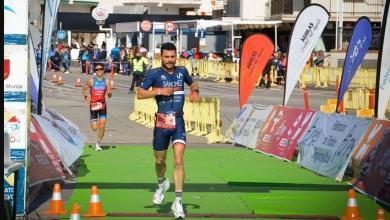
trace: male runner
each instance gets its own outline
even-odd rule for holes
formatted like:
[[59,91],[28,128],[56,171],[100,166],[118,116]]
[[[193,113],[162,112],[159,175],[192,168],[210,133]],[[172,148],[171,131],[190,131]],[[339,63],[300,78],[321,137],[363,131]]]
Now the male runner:
[[[176,48],[174,44],[170,43],[164,43],[161,47],[161,53],[162,67],[151,69],[146,75],[145,79],[138,90],[137,99],[143,99],[155,97],[158,107],[158,111],[156,114],[156,122],[154,132],[153,146],[155,158],[155,167],[158,183],[158,187],[153,197],[153,204],[161,204],[164,198],[164,193],[169,189],[170,185],[169,180],[164,177],[166,169],[166,158],[168,146],[172,140],[174,156],[174,168],[173,177],[175,185],[175,190],[176,198],[172,204],[171,208],[174,213],[175,218],[184,218],[185,215],[182,204],[182,195],[185,175],[183,158],[186,142],[186,135],[183,116],[183,108],[185,99],[184,88],[184,82],[190,86],[190,102],[199,101],[199,93],[198,84],[194,82],[185,67],[175,66],[176,60]],[[153,90],[148,90],[151,86]]]
[[[112,95],[111,85],[110,80],[104,76],[105,72],[104,69],[104,65],[101,63],[97,63],[95,66],[95,74],[88,81],[84,86],[82,90],[86,103],[90,106],[90,117],[91,127],[93,131],[98,130],[98,139],[95,146],[95,151],[100,151],[103,149],[100,147],[104,134],[105,130],[105,126],[107,115],[107,108],[105,98],[106,100],[106,92],[110,99]],[[90,96],[87,94],[89,89]]]

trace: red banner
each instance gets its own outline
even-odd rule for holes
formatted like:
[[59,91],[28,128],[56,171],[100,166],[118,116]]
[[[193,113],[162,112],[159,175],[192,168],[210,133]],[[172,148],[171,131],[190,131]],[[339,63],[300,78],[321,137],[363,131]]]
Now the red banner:
[[42,131],[38,124],[33,117],[31,117],[30,134],[31,139],[30,142],[30,162],[28,171],[29,181],[29,187],[46,181],[58,179],[65,178],[63,170],[60,164],[60,160],[57,155],[55,150]]
[[279,158],[291,161],[293,157],[298,141],[303,134],[306,128],[307,128],[316,112],[312,110],[298,109],[288,107],[278,106],[274,106],[271,112],[268,116],[260,129],[260,130],[256,146],[256,150],[262,152],[266,154],[270,154]]
[[239,91],[240,109],[246,103],[250,96],[255,85],[263,71],[265,66],[270,58],[274,50],[274,46],[271,40],[266,35],[260,34],[254,34],[247,38],[243,43],[240,61],[240,74]]
[[384,133],[381,139],[377,142],[375,146],[370,149],[363,161],[357,180],[353,184],[355,188],[389,205],[390,205],[390,183],[389,179],[390,175],[390,128],[387,128]]

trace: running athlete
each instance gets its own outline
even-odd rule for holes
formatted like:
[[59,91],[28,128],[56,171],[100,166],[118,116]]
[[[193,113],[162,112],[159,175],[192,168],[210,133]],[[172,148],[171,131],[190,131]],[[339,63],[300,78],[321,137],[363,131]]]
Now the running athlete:
[[[174,165],[173,178],[175,185],[175,191],[176,197],[171,207],[174,214],[175,218],[185,218],[182,202],[182,195],[185,175],[183,158],[186,142],[186,135],[183,116],[183,108],[185,99],[184,86],[184,82],[190,86],[190,101],[194,102],[199,100],[199,93],[198,84],[193,81],[186,68],[181,66],[175,66],[176,60],[176,48],[174,44],[170,43],[164,43],[161,47],[161,53],[162,67],[149,70],[145,79],[138,90],[137,99],[143,99],[155,97],[157,103],[158,109],[154,131],[153,147],[155,158],[155,168],[157,176],[158,186],[153,198],[153,204],[162,204],[164,197],[164,193],[169,189],[170,185],[169,180],[165,178],[167,150],[170,143],[172,141],[174,156]],[[151,86],[153,90],[148,90]]]
[[[95,151],[100,151],[102,150],[101,146],[101,142],[103,138],[105,130],[106,119],[107,117],[106,94],[107,92],[108,97],[111,98],[112,94],[111,86],[109,78],[104,77],[105,72],[104,69],[104,65],[98,62],[95,66],[95,74],[88,81],[85,85],[82,90],[86,102],[90,107],[90,117],[91,127],[93,131],[98,130],[98,139],[95,146]],[[90,97],[88,94],[88,89],[90,92]]]

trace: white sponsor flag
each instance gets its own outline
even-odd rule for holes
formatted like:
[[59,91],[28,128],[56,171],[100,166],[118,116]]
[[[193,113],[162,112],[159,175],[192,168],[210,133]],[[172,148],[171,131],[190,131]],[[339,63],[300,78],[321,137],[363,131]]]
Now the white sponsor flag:
[[289,44],[287,71],[286,78],[285,93],[283,103],[284,107],[287,104],[288,100],[305,65],[310,55],[328,22],[330,16],[327,10],[323,6],[316,4],[312,4],[307,7],[301,11],[296,20]]
[[45,0],[44,23],[43,43],[42,64],[41,68],[43,69],[41,71],[45,76],[45,72],[47,64],[48,54],[50,47],[51,38],[54,25],[55,25],[56,17],[58,11],[60,0]]
[[378,64],[379,70],[379,76],[376,78],[379,78],[379,85],[377,82],[377,119],[385,119],[385,114],[386,108],[389,102],[390,96],[390,52],[389,54],[390,48],[390,16],[388,16],[390,2],[387,0],[384,10],[382,24],[382,37],[381,35],[382,48],[379,54],[379,60]]

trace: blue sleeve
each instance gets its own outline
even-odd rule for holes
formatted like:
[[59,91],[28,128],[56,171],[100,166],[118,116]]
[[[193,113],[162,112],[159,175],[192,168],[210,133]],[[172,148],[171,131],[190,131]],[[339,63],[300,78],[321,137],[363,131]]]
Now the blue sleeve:
[[186,71],[183,72],[185,72],[185,76],[184,81],[185,81],[187,85],[191,85],[193,83],[193,79],[192,78],[185,67],[182,68]]
[[155,72],[151,70],[147,72],[145,78],[143,82],[141,83],[140,88],[147,90],[153,85]]

